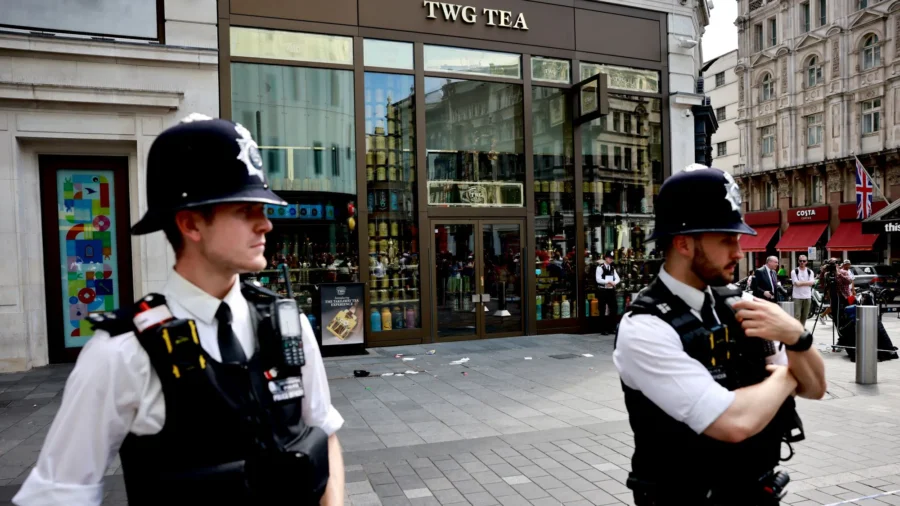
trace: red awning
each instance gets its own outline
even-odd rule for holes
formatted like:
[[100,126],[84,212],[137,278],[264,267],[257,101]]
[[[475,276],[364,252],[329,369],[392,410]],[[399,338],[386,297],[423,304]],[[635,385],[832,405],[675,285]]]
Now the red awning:
[[860,221],[846,221],[841,223],[827,244],[825,249],[840,251],[871,251],[875,242],[878,238],[878,234],[862,234],[862,225]]
[[779,228],[779,226],[759,226],[754,228],[757,232],[756,236],[745,234],[741,235],[740,240],[741,249],[745,252],[765,252],[769,243],[776,232]]
[[824,231],[828,225],[827,221],[816,223],[794,224],[789,227],[775,247],[779,251],[799,251],[806,252],[808,247],[815,246]]

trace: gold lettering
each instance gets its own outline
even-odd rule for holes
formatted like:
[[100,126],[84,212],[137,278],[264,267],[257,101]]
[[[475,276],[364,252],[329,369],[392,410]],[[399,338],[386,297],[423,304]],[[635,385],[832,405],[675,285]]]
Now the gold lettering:
[[519,13],[515,23],[512,28],[523,30],[528,30],[528,27],[525,21],[524,13]]
[[427,17],[429,19],[437,19],[434,12],[435,8],[438,4],[438,2],[425,0],[423,2],[423,7],[427,7],[429,9]]
[[441,8],[442,8],[445,20],[451,20],[455,21],[460,13],[462,6],[454,4],[441,3]]
[[467,23],[474,24],[476,20],[476,12],[475,7],[469,6],[465,6],[462,10],[462,20]]
[[495,9],[490,9],[486,8],[483,10],[483,14],[487,14],[488,16],[488,20],[486,24],[490,26],[496,26],[496,24],[494,20],[494,16],[499,13],[499,11]]
[[511,11],[500,11],[500,26],[505,27],[511,27]]

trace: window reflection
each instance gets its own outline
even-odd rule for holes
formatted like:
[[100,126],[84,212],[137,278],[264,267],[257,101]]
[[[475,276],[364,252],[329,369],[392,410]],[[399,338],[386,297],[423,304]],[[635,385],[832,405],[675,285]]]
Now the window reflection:
[[521,78],[521,56],[516,54],[470,49],[424,45],[424,67],[425,71],[456,73],[515,78]]
[[368,219],[368,247],[369,255],[371,324],[373,332],[420,327],[420,316],[419,271],[415,150],[415,101],[413,76],[373,73],[365,73],[366,172]]
[[523,89],[522,85],[441,78],[425,78],[427,168],[429,205],[456,206],[520,207],[524,204],[523,189],[524,178]]
[[[534,86],[532,90],[532,109],[534,160],[535,253],[534,264],[537,285],[536,318],[541,320],[576,318],[579,310],[576,303],[575,205],[573,151],[573,132],[565,91],[557,88]],[[568,307],[568,311],[561,311],[562,307]]]
[[653,243],[647,243],[653,224],[653,200],[662,181],[661,110],[658,98],[610,93],[610,115],[593,121],[582,128],[584,213],[586,246],[583,270],[587,299],[595,298],[597,288],[595,270],[605,253],[611,253],[621,282],[616,289],[620,314],[630,295],[648,284],[658,271],[660,260]]

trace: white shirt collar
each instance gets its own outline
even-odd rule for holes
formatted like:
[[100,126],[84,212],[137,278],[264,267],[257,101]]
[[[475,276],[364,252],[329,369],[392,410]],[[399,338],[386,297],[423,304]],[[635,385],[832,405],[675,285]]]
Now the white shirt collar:
[[[164,295],[169,300],[173,300],[191,314],[194,318],[207,324],[212,324],[222,301],[204,291],[180,275],[177,271],[173,270],[164,289]],[[241,321],[249,315],[249,310],[246,300],[240,290],[240,282],[236,281],[224,299],[231,310],[233,317],[233,321]]]
[[670,291],[676,296],[684,300],[690,308],[696,311],[701,311],[705,300],[705,293],[710,291],[709,287],[706,288],[706,292],[699,290],[676,279],[669,274],[663,265],[660,269],[659,278]]

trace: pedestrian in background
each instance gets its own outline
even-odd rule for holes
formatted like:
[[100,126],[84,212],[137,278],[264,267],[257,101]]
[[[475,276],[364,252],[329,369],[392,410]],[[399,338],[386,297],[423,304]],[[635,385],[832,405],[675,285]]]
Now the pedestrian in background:
[[791,272],[792,287],[792,297],[795,304],[794,308],[795,316],[801,324],[805,326],[811,306],[812,289],[816,281],[814,272],[807,267],[808,260],[806,255],[800,255],[798,261],[799,265]]

